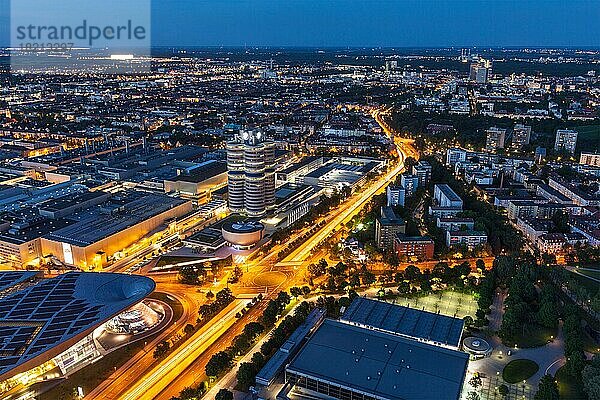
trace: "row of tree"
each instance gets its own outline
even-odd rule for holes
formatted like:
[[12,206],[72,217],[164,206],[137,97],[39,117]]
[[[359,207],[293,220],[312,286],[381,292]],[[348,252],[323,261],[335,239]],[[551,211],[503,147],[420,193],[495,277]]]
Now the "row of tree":
[[205,373],[209,376],[220,376],[232,367],[234,358],[247,352],[261,333],[274,324],[279,316],[290,302],[291,298],[287,292],[281,291],[275,299],[269,300],[266,308],[261,317],[260,322],[251,322],[246,325],[242,333],[234,338],[231,345],[225,350],[217,353],[213,355],[205,367]]
[[199,318],[198,322],[203,323],[211,319],[221,311],[235,299],[230,289],[229,288],[225,288],[215,294],[215,299],[213,302],[204,304],[199,308]]

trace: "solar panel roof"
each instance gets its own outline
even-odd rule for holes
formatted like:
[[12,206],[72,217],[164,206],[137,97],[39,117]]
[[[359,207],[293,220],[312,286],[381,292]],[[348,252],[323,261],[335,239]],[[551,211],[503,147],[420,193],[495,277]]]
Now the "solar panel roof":
[[94,273],[70,272],[53,278],[44,280],[11,293],[0,300],[0,377],[14,368],[50,350],[57,345],[73,339],[80,334],[89,332],[105,321],[116,315],[140,301],[152,292],[155,287],[154,281],[143,276],[106,273]]
[[340,320],[344,322],[354,323],[397,334],[439,343],[455,347],[459,346],[464,323],[462,319],[452,317],[411,308],[362,297],[357,297],[350,305]]

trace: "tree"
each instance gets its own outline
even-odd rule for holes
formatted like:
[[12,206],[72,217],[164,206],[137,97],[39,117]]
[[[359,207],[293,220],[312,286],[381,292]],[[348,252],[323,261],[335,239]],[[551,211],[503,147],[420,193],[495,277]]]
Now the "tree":
[[476,262],[476,267],[480,272],[481,274],[484,270],[485,272],[485,262],[481,259],[477,259]]
[[467,400],[480,400],[480,397],[476,392],[472,391],[467,394]]
[[290,288],[290,292],[291,296],[292,296],[296,299],[300,296],[302,295],[302,289],[294,286]]
[[246,363],[241,363],[238,369],[237,374],[237,380],[242,388],[248,388],[255,384],[255,379],[257,371],[254,364],[245,362]]
[[400,281],[398,288],[398,292],[401,294],[406,294],[410,293],[410,291],[411,287],[409,282],[407,281],[402,281],[401,283]]
[[209,300],[211,300],[215,297],[213,292],[209,290],[206,294],[206,298]]
[[550,375],[544,375],[540,380],[538,387],[538,391],[535,393],[534,400],[558,400],[559,398],[558,386],[554,378]]
[[499,386],[498,390],[500,395],[503,395],[501,396],[506,397],[508,395],[509,389],[507,385],[503,384]]
[[233,301],[234,297],[230,288],[224,288],[223,289],[219,291],[216,295],[216,301],[220,304],[224,304],[224,305],[228,304],[232,301]]
[[184,333],[189,336],[190,335],[194,333],[195,329],[195,327],[191,324],[186,324],[184,328]]
[[476,389],[482,385],[482,381],[481,377],[477,374],[476,374],[469,380],[469,384],[475,389]]
[[198,391],[194,388],[190,387],[186,387],[180,392],[179,396],[179,400],[188,400],[197,399],[198,397]]
[[167,354],[171,346],[170,347],[170,342],[166,341],[161,341],[156,347],[153,353],[153,358],[157,359],[161,358]]
[[218,376],[220,375],[232,366],[233,357],[229,353],[224,351],[221,351],[213,355],[205,367],[205,371],[206,375],[211,376]]
[[596,354],[593,358],[591,364],[584,367],[582,373],[582,378],[584,389],[590,399],[600,399],[600,355]]
[[277,301],[281,306],[281,311],[291,302],[291,298],[289,294],[288,293],[284,291],[280,291],[277,297]]
[[539,309],[536,316],[537,321],[542,325],[549,328],[556,328],[558,321],[559,315],[557,306],[555,301],[547,300],[542,299]]
[[412,283],[413,283],[419,280],[422,274],[419,268],[413,265],[409,265],[405,268],[404,273],[404,277]]
[[187,265],[180,268],[178,276],[181,283],[191,285],[198,285],[200,282],[200,270],[198,270],[192,265]]
[[464,317],[463,320],[466,327],[469,327],[473,325],[474,321],[472,317],[467,315],[467,316]]
[[215,400],[233,400],[234,397],[232,392],[228,390],[223,388],[215,395]]
[[302,290],[302,295],[306,297],[309,293],[310,295],[311,290],[309,286],[304,286],[300,289]]

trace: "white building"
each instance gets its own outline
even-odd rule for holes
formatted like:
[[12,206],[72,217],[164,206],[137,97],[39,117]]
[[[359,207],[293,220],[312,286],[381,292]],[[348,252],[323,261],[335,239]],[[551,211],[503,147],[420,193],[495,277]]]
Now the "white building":
[[600,154],[598,153],[582,152],[580,156],[580,159],[579,164],[592,166],[599,167],[600,167]]
[[554,150],[565,150],[573,154],[575,151],[577,140],[578,132],[574,130],[563,129],[561,130],[557,130],[556,135]]
[[386,190],[387,198],[387,206],[405,206],[405,189],[402,185],[396,186],[389,185]]

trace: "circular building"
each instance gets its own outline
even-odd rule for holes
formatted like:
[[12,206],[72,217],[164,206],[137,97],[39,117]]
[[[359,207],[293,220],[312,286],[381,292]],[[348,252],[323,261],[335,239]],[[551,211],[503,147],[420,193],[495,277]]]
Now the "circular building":
[[463,346],[464,350],[470,354],[472,358],[482,358],[490,356],[492,349],[491,345],[485,340],[481,338],[477,337],[468,337],[463,340]]
[[263,238],[264,230],[264,225],[257,221],[239,221],[235,222],[231,222],[225,223],[222,227],[222,235],[224,239],[234,247],[238,249],[249,249],[253,247]]

